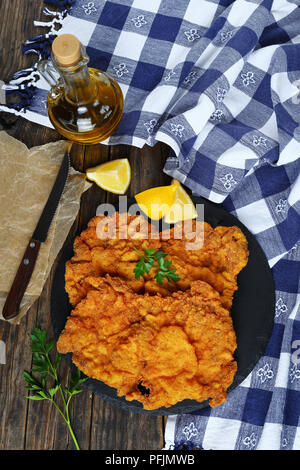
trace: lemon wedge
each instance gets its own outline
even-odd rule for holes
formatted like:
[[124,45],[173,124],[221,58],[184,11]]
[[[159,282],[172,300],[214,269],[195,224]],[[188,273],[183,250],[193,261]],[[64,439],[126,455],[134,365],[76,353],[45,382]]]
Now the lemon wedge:
[[124,158],[125,159],[118,159],[104,163],[92,168],[87,169],[86,173],[86,177],[90,180],[94,181],[98,186],[107,191],[117,194],[124,194],[127,190],[130,183],[131,177],[131,170],[130,165],[128,159]]
[[151,188],[136,195],[135,198],[137,202],[143,211],[147,216],[153,220],[158,220],[167,214],[174,203],[177,190],[180,184],[176,183],[171,185]]
[[181,221],[197,218],[197,212],[195,206],[187,193],[181,185],[177,180],[173,179],[170,185],[178,184],[178,188],[175,195],[175,200],[169,212],[165,214],[164,219],[165,222],[171,224]]

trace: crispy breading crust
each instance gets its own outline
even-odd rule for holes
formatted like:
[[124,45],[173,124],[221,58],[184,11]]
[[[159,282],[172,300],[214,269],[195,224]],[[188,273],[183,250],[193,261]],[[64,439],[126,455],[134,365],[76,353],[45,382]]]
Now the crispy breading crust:
[[[110,223],[114,222],[113,218],[95,217],[89,222],[87,230],[83,231],[80,236],[76,238],[74,245],[74,255],[66,265],[66,289],[71,303],[74,307],[86,295],[88,286],[85,281],[86,276],[103,276],[107,274],[123,278],[135,292],[166,295],[178,290],[186,290],[190,288],[192,280],[203,280],[212,286],[220,293],[222,305],[227,308],[231,308],[233,296],[237,288],[237,275],[246,264],[248,257],[247,239],[238,227],[217,227],[213,230],[208,223],[199,223],[200,233],[196,233],[196,222],[192,220],[189,227],[182,228],[183,224],[179,223],[168,232],[157,233],[153,227],[145,221],[142,216],[130,216],[126,213],[122,215],[116,212],[116,228],[114,232],[109,230]],[[133,246],[143,253],[144,249],[154,248],[161,249],[168,254],[177,272],[179,279],[178,283],[169,282],[165,279],[162,287],[154,280],[155,268],[139,279],[135,279],[134,271],[139,255],[133,250]],[[199,249],[195,243],[192,250],[186,248],[194,242],[199,242]],[[139,233],[135,233],[135,228],[139,223],[141,229]],[[106,232],[115,238],[105,239]],[[182,232],[183,237],[178,239]],[[129,238],[125,239],[126,234]]]
[[214,407],[226,400],[226,390],[233,380],[237,367],[232,355],[236,347],[236,340],[229,311],[222,307],[219,294],[204,281],[191,281],[191,288],[185,292],[176,292],[166,297],[135,294],[125,281],[115,278],[107,277],[89,277],[85,280],[89,285],[87,296],[76,306],[68,320],[57,344],[58,351],[62,353],[73,352],[73,361],[86,375],[100,380],[111,386],[116,388],[119,396],[125,396],[127,400],[137,400],[143,403],[145,409],[156,409],[163,406],[168,407],[187,398],[203,401],[210,398],[210,405]]
[[[154,227],[147,223],[142,216],[131,216],[127,213],[121,214],[115,213],[116,220],[112,217],[97,216],[91,219],[88,224],[88,228],[82,232],[80,236],[75,238],[74,247],[74,256],[66,263],[65,284],[71,305],[75,305],[86,295],[88,286],[85,281],[86,276],[102,276],[108,273],[126,280],[135,292],[143,292],[145,283],[143,278],[136,280],[133,271],[136,264],[139,259],[139,255],[131,248],[134,246],[143,253],[145,249],[153,248],[156,249],[160,248],[160,244],[159,234]],[[116,228],[114,231],[112,227]]]
[[[200,231],[196,233],[196,221],[190,221],[184,228],[182,223],[176,224],[170,231],[159,234],[142,217],[116,213],[115,218],[98,216],[90,220],[88,227],[74,242],[74,255],[66,264],[65,282],[70,301],[75,307],[58,342],[58,350],[63,353],[72,352],[74,363],[86,374],[116,388],[119,396],[125,396],[127,400],[139,400],[146,409],[156,409],[162,406],[168,407],[186,398],[194,399],[200,402],[209,398],[213,408],[226,400],[226,391],[233,380],[237,367],[233,357],[236,341],[230,313],[234,293],[237,288],[237,276],[248,260],[247,239],[238,227],[212,227],[205,222],[198,225]],[[161,287],[155,280],[155,264],[149,273],[136,280],[133,272],[139,257],[133,246],[143,253],[144,249],[160,249],[167,253],[180,279],[176,283],[164,281]]]

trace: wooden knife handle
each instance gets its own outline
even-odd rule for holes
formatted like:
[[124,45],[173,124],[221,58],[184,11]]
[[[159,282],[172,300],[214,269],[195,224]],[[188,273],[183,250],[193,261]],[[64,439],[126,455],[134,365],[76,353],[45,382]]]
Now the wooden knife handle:
[[25,292],[31,277],[40,248],[41,242],[31,239],[27,247],[23,256],[14,280],[8,295],[3,309],[2,314],[5,319],[11,319],[15,317],[18,313],[20,304]]

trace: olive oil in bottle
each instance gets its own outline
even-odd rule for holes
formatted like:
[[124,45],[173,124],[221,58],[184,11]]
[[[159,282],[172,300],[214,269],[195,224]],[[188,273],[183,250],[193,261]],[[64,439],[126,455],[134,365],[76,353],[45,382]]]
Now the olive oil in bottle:
[[[51,122],[58,132],[70,140],[84,144],[96,144],[106,139],[114,132],[120,121],[123,112],[124,102],[122,92],[117,82],[104,72],[87,66],[89,59],[84,48],[77,38],[70,34],[62,34],[53,41],[52,48],[52,63],[48,61],[40,62],[38,69],[51,86],[48,98],[48,113]],[[57,81],[53,74],[53,67],[59,73],[60,77]]]

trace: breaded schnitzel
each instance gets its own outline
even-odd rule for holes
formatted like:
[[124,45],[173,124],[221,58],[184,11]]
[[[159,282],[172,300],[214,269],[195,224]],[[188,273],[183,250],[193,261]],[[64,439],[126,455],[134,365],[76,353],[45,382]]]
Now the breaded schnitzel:
[[[161,248],[172,260],[172,266],[176,269],[179,279],[177,286],[181,291],[189,288],[192,280],[201,280],[206,282],[216,289],[220,293],[222,305],[226,308],[230,309],[232,305],[232,301],[234,293],[237,289],[237,275],[244,268],[247,263],[249,254],[247,240],[242,231],[237,226],[229,227],[219,226],[214,229],[208,224],[204,222],[204,228],[197,237],[196,230],[196,221],[192,220],[190,225],[191,233],[188,232],[188,228],[183,229],[183,223],[178,223],[167,233],[162,232],[161,236],[162,240],[161,244]],[[193,249],[186,249],[186,246],[194,244]],[[164,239],[167,235],[168,239]],[[199,244],[197,248],[197,240]]]
[[[108,274],[122,278],[135,292],[166,295],[170,295],[173,291],[190,289],[192,280],[203,280],[212,286],[220,293],[222,306],[231,309],[233,295],[237,288],[237,275],[246,264],[248,257],[247,241],[241,230],[237,227],[217,227],[213,230],[210,224],[198,222],[202,228],[199,235],[194,235],[196,222],[192,221],[190,227],[191,233],[183,231],[183,238],[178,239],[183,224],[178,224],[168,233],[163,232],[159,234],[142,216],[130,216],[126,214],[121,215],[116,211],[115,229],[109,233],[109,227],[112,217],[108,218],[98,216],[90,220],[87,230],[83,231],[80,236],[76,238],[74,245],[74,255],[66,265],[66,290],[69,295],[70,303],[75,306],[86,294],[89,287],[85,280],[87,276],[102,276]],[[176,283],[164,280],[162,287],[154,280],[155,267],[142,277],[135,279],[134,269],[139,259],[139,255],[132,249],[134,245],[141,253],[145,249],[153,248],[162,250],[168,254],[168,259],[172,260],[172,267],[176,268],[179,279]],[[190,250],[186,247],[194,241],[202,242],[200,247]],[[135,228],[139,223],[141,229],[137,234]],[[113,238],[105,238],[106,234]]]
[[106,275],[105,277],[88,277],[84,280],[88,286],[86,297],[77,304],[67,321],[65,328],[61,334],[57,344],[58,351],[62,353],[73,352],[73,361],[81,371],[90,377],[98,379],[117,389],[118,396],[125,396],[127,400],[137,400],[143,403],[144,408],[149,410],[170,406],[186,398],[194,399],[200,402],[209,398],[211,407],[217,406],[226,400],[226,390],[233,380],[236,369],[236,363],[233,359],[233,353],[236,348],[236,339],[229,311],[221,306],[219,293],[204,281],[191,281],[191,288],[183,292],[176,292],[164,297],[157,295],[140,295],[134,292],[126,281]]
[[[134,268],[139,259],[139,255],[132,249],[133,245],[141,251],[151,248],[158,249],[161,245],[158,232],[141,216],[131,216],[127,213],[123,214],[115,213],[116,220],[112,217],[96,216],[89,221],[87,229],[83,231],[79,237],[76,237],[74,244],[74,256],[66,263],[65,284],[66,290],[69,296],[70,304],[75,305],[86,295],[88,286],[85,280],[87,276],[103,276],[107,274],[120,277],[126,280],[129,286],[136,292],[143,292],[144,288],[144,279],[135,280]],[[110,229],[110,227],[115,227],[115,229]]]

